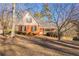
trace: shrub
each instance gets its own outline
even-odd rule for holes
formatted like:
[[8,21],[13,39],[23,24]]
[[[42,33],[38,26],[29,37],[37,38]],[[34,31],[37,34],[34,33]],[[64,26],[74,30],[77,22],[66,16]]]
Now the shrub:
[[[47,31],[46,36],[57,37],[58,37],[58,36],[57,32],[48,32]],[[62,36],[62,33],[59,35]]]
[[26,32],[24,32],[16,31],[17,34],[21,34],[26,35]]
[[5,34],[10,34],[11,32],[11,30],[9,29],[5,30],[4,31]]
[[73,40],[78,41],[79,41],[79,38],[77,37],[73,37]]

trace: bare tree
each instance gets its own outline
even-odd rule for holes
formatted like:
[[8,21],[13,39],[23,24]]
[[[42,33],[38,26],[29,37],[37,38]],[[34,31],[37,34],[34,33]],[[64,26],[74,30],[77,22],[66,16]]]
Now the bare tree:
[[[62,6],[61,4],[57,4],[56,8],[54,8],[54,12],[56,13],[53,13],[53,21],[51,21],[55,24],[56,24],[57,31],[58,39],[59,41],[61,38],[61,32],[62,34],[71,29],[75,26],[74,25],[68,26],[71,22],[73,20],[79,20],[74,16],[78,16],[79,14],[78,10],[74,7],[76,7],[76,4],[71,4],[67,6]],[[77,11],[77,12],[76,13],[76,11]]]
[[[79,18],[78,19],[79,13],[79,11],[77,7],[76,9],[76,4],[53,4],[54,7],[50,8],[49,9],[49,4],[44,4],[44,8],[42,12],[43,16],[44,16],[48,17],[49,23],[51,22],[55,24],[57,34],[58,38],[59,41],[61,38],[61,34],[62,34],[71,29],[74,27],[74,24],[69,26],[69,24],[70,24],[72,20],[78,20]],[[53,9],[53,13],[52,11]]]
[[2,8],[1,19],[0,20],[3,31],[3,36],[5,34],[5,30],[8,26],[8,21],[9,23],[8,18],[9,13],[8,10],[5,8],[7,7],[3,7],[7,4],[2,4]]
[[12,22],[13,20],[12,28],[11,37],[14,37],[15,35],[15,3],[13,3],[12,6],[13,13]]

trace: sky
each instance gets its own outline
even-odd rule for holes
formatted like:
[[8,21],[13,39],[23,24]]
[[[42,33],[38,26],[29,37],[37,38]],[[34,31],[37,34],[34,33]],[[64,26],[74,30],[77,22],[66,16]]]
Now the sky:
[[[19,9],[24,10],[31,9],[32,12],[40,12],[41,11],[43,7],[43,3],[17,3],[16,5],[16,9],[21,10]],[[58,4],[54,3],[56,4],[50,3],[49,6],[51,8],[57,8],[54,6]],[[10,6],[11,8],[11,4],[5,4],[4,3],[5,7]],[[2,4],[0,2],[0,12],[2,8]],[[67,6],[69,4],[62,4],[63,6]]]
[[[44,3],[16,3],[16,10],[31,10],[33,14],[36,12],[41,12],[41,11],[43,8]],[[50,3],[48,4],[50,9],[51,9],[51,13],[54,14],[52,17],[55,16],[55,18],[57,18],[57,14],[58,14],[56,11],[57,8],[59,13],[60,10],[61,11],[63,15],[66,14],[68,14],[69,10],[71,9],[71,5],[73,4],[63,3],[58,3],[60,4],[54,3]],[[6,10],[8,7],[9,11],[12,7],[12,4],[11,3],[9,4],[3,4]],[[0,2],[0,14],[2,9],[2,4]],[[75,4],[78,6],[75,8],[79,9],[79,4]],[[73,5],[75,5],[74,3]],[[67,10],[68,12],[66,12]],[[65,15],[66,16],[68,15]]]
[[39,3],[38,4],[36,3],[37,4],[31,3],[30,4],[28,3],[24,4],[16,4],[19,10],[20,9],[26,9],[26,10],[30,8],[33,12],[37,12],[41,11],[43,4]]

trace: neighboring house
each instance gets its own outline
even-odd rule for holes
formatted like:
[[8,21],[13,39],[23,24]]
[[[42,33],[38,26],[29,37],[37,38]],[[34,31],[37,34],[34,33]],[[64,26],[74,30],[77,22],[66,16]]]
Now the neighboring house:
[[38,34],[44,34],[49,31],[54,31],[54,27],[53,24],[47,21],[40,19],[35,18],[31,13],[26,11],[27,12],[22,13],[22,16],[21,17],[23,18],[19,19],[19,17],[16,25],[16,30],[19,31],[25,32],[28,33],[32,33],[40,35]]
[[4,33],[3,32],[3,27],[1,25],[1,21],[0,24],[0,34]]
[[[77,29],[78,24],[77,24],[78,22],[77,20],[71,20],[70,23],[66,26],[71,29],[70,29],[63,33],[63,35],[68,37],[76,37],[78,32],[76,30],[79,30]],[[72,27],[71,26],[72,26]],[[71,27],[71,28],[70,28]]]

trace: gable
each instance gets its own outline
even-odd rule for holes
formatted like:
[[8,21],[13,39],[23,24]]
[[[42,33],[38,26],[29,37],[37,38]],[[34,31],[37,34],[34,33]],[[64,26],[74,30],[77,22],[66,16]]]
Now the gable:
[[28,13],[27,13],[23,19],[24,23],[27,25],[37,25],[37,24],[33,17]]
[[35,20],[30,14],[28,11],[23,17],[21,21],[19,21],[19,25],[38,25]]

